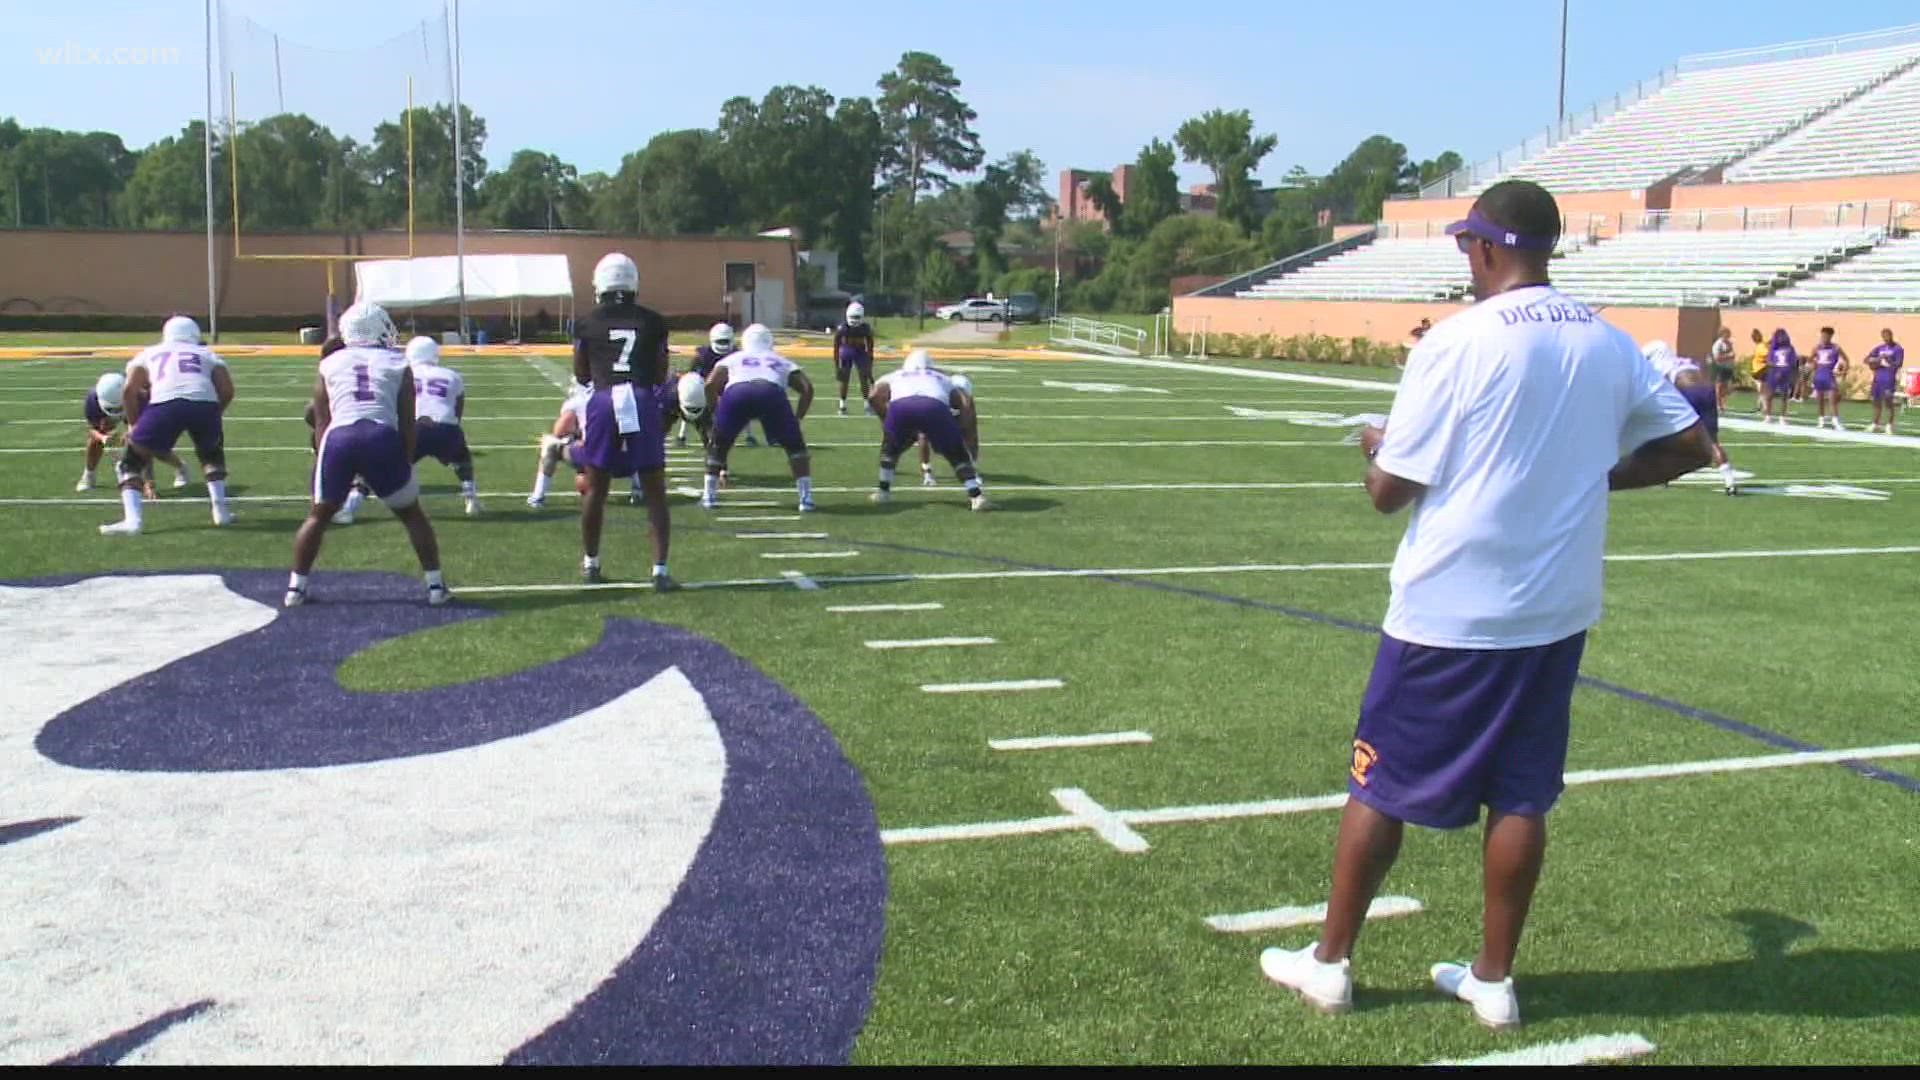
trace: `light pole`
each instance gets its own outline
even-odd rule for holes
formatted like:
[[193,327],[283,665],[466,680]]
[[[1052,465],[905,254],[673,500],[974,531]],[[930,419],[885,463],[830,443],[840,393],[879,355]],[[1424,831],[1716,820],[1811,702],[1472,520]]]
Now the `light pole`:
[[1556,118],[1556,125],[1563,123],[1566,117],[1565,96],[1567,56],[1568,9],[1570,0],[1563,0],[1560,51],[1558,107]]

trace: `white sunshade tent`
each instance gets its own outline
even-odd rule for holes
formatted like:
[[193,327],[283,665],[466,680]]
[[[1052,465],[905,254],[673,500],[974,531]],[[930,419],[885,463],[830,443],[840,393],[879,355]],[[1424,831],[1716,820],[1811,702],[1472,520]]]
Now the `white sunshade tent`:
[[[465,255],[465,295],[468,303],[507,302],[517,327],[522,300],[560,298],[561,321],[564,326],[574,291],[566,255],[499,255]],[[439,256],[408,259],[374,260],[355,263],[356,301],[370,301],[390,310],[406,309],[457,303],[460,297],[459,256]]]

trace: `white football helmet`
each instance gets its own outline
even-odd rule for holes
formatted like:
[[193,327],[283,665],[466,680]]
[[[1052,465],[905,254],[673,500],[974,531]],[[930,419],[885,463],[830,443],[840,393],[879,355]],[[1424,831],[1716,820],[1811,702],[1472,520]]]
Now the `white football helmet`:
[[405,356],[409,364],[423,364],[440,365],[440,344],[429,336],[422,335],[412,338],[406,345]]
[[705,388],[705,382],[697,373],[687,372],[680,377],[677,384],[677,391],[679,406],[682,416],[688,421],[697,421],[703,418],[707,410],[707,398]]
[[865,313],[864,306],[858,302],[853,302],[846,307],[845,318],[848,326],[861,326],[865,320]]
[[639,281],[638,267],[631,258],[623,253],[613,252],[603,256],[596,265],[591,279],[595,297],[617,292],[637,294]]
[[764,355],[772,352],[774,348],[773,332],[765,325],[756,323],[746,327],[741,336],[742,349],[750,355]]
[[370,302],[356,302],[344,310],[338,318],[338,333],[347,346],[375,346],[393,348],[397,342],[398,332],[387,312],[377,304]]
[[125,376],[117,372],[110,372],[100,376],[95,385],[94,392],[101,409],[109,415],[118,416],[122,413],[125,382]]
[[970,398],[973,394],[973,387],[970,378],[964,374],[955,374],[951,380],[952,386],[964,393]]
[[733,351],[735,344],[734,332],[732,327],[724,322],[713,324],[709,331],[709,344],[711,351],[718,355],[724,355]]
[[924,372],[932,369],[932,360],[930,352],[923,348],[917,348],[910,351],[903,361],[901,368],[903,372]]
[[162,333],[162,341],[166,343],[197,344],[201,342],[200,328],[195,320],[185,315],[175,315],[164,322]]

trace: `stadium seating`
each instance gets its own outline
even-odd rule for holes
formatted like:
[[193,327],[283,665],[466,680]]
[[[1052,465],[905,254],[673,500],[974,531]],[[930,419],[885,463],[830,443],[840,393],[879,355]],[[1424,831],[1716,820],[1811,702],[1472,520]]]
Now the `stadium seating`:
[[[1690,168],[1704,169],[1736,159],[1827,110],[1920,63],[1920,41],[1891,47],[1683,73],[1669,86],[1516,166],[1504,175],[1530,178],[1557,192],[1641,189]],[[1491,183],[1491,179],[1470,189],[1475,194]],[[1915,138],[1909,123],[1905,138]]]
[[1724,178],[1730,182],[1755,182],[1859,176],[1880,173],[1920,171],[1920,67],[1907,72],[1727,170]]
[[1908,238],[1888,241],[1867,252],[1757,301],[1758,307],[1789,310],[1843,309],[1847,310],[1920,311],[1920,234]]
[[1736,304],[1760,292],[1808,275],[1854,253],[1871,249],[1881,236],[1881,230],[1824,228],[1735,231],[1655,231],[1626,233],[1554,263],[1553,278],[1563,291],[1591,304],[1659,306]]
[[[1444,236],[1434,238],[1382,239],[1235,293],[1238,297],[1295,300],[1383,300],[1422,301],[1453,299],[1466,295],[1470,282],[1468,267],[1453,238]],[[1578,237],[1564,237],[1562,250],[1575,250],[1584,242]]]

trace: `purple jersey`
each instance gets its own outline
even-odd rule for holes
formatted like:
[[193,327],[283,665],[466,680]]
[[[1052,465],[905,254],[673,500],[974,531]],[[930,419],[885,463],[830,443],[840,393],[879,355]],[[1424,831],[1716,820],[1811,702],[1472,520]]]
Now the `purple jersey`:
[[1876,372],[1887,373],[1887,377],[1892,378],[1904,364],[1904,349],[1901,345],[1884,343],[1875,347],[1868,355],[1869,366],[1875,368]]
[[692,366],[690,370],[704,378],[711,374],[714,367],[726,354],[716,352],[708,345],[701,345],[696,348]]
[[1813,356],[1816,373],[1824,371],[1830,374],[1838,362],[1840,350],[1837,346],[1829,345],[1822,345],[1815,348]]
[[108,414],[100,404],[97,393],[89,390],[84,405],[84,416],[90,427],[102,432],[110,432],[116,427],[119,418]]

